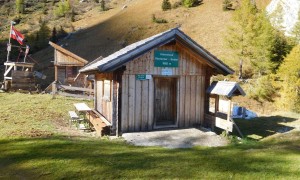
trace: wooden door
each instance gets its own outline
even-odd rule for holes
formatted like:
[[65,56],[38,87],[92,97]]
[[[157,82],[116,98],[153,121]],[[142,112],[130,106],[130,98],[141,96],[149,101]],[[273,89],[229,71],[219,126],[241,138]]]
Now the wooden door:
[[153,79],[155,80],[155,101],[154,105],[155,110],[154,114],[155,120],[155,126],[169,126],[176,125],[176,119],[177,99],[177,79],[175,78],[159,78],[161,77]]

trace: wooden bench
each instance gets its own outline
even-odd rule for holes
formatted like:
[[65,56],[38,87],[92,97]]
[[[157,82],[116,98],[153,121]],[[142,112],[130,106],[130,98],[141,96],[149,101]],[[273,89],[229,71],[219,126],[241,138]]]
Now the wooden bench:
[[69,124],[70,128],[72,124],[72,122],[78,123],[79,119],[79,117],[75,111],[70,111],[68,112],[70,117]]

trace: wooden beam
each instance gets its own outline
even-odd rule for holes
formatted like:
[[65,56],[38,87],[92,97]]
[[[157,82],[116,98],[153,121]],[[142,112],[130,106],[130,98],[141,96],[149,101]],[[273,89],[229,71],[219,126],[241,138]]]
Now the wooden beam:
[[4,77],[7,76],[7,75],[13,67],[14,66],[10,66],[6,71],[4,74]]
[[55,81],[58,81],[58,68],[55,64]]
[[33,67],[34,65],[34,63],[26,63],[12,62],[6,62],[3,64],[9,66],[13,66],[28,67]]
[[59,85],[57,86],[66,90],[77,91],[82,91],[92,93],[95,91],[92,89],[86,88],[76,87],[63,85]]

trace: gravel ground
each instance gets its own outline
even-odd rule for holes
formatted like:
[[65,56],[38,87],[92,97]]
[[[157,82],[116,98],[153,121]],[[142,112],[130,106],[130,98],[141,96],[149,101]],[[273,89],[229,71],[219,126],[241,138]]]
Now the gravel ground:
[[125,133],[121,136],[129,143],[138,146],[160,146],[168,148],[190,148],[194,146],[206,146],[211,147],[222,146],[226,146],[228,143],[227,139],[218,135],[213,132],[203,129],[190,128],[188,129],[162,130],[159,131],[143,132]]

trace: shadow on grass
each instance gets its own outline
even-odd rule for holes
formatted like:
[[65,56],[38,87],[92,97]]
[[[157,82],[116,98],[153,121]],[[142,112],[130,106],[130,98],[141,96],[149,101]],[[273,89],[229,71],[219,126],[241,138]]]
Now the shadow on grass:
[[298,151],[290,149],[281,149],[270,152],[269,148],[265,148],[262,146],[253,146],[249,147],[239,146],[212,148],[174,149],[167,149],[155,147],[136,147],[125,144],[123,141],[113,141],[94,139],[86,139],[59,137],[52,137],[50,138],[36,138],[4,140],[0,140],[0,179],[12,178],[15,179],[21,178],[30,179],[101,179],[131,179],[135,178],[158,179],[166,178],[173,179],[221,178],[221,179],[246,177],[255,179],[260,177],[269,178],[292,178],[300,175],[299,171],[289,167],[292,165],[299,166],[299,162],[293,160],[297,158],[286,158],[287,156],[294,157],[298,156]]
[[[273,135],[277,133],[281,133],[288,132],[294,129],[294,127],[288,125],[288,123],[298,120],[295,118],[286,117],[280,116],[270,116],[268,117],[258,117],[250,120],[240,119],[235,119],[235,121],[238,126],[244,135],[245,136],[252,139],[262,139],[271,135]],[[234,131],[234,134],[238,135],[236,131]]]

